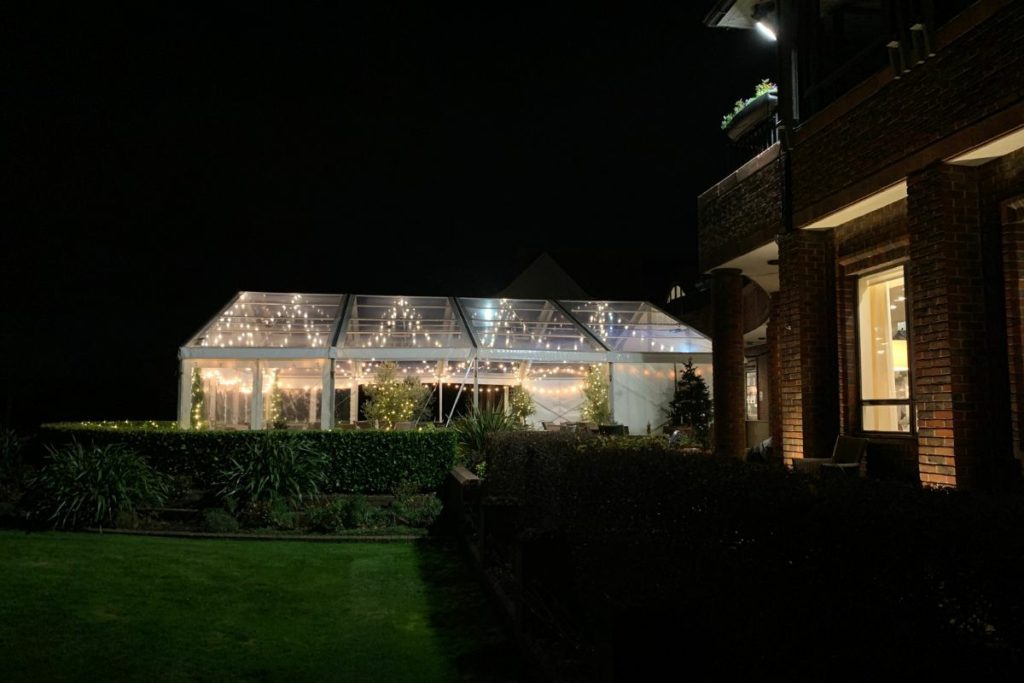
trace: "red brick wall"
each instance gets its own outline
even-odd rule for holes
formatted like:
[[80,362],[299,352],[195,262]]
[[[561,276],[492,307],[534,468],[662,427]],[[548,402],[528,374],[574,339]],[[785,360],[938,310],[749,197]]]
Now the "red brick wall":
[[773,450],[776,455],[783,453],[782,439],[781,400],[781,358],[780,349],[781,343],[779,322],[781,315],[781,296],[779,292],[775,292],[770,295],[770,315],[767,327],[767,343],[769,350],[769,412],[770,428]]
[[783,456],[787,463],[802,457],[830,457],[838,430],[837,367],[834,318],[835,314],[834,297],[835,250],[832,231],[796,231],[782,236],[779,243],[780,263],[780,291],[779,304],[780,404]]
[[1003,229],[1003,256],[1005,279],[1005,302],[1006,310],[1009,389],[1013,454],[1018,460],[1022,459],[1022,427],[1024,403],[1024,348],[1024,200],[1020,200],[1021,207],[1006,207]]
[[712,333],[714,373],[713,382],[715,453],[742,458],[746,451],[745,400],[745,367],[744,358],[742,277],[738,269],[718,269],[713,272],[712,302],[713,306]]
[[908,219],[911,259],[908,269],[908,285],[911,308],[912,371],[919,438],[919,465],[923,482],[946,485],[978,486],[985,461],[999,456],[991,451],[990,433],[997,417],[988,410],[990,385],[987,379],[994,360],[986,356],[987,336],[995,321],[988,321],[985,308],[985,279],[976,168],[938,164],[908,177]]
[[798,131],[792,157],[794,210],[803,209],[917,151],[1020,100],[1024,87],[1024,2],[1014,2],[899,79],[891,81],[878,92],[832,124],[803,138]]
[[[700,270],[709,270],[773,240],[776,234],[782,231],[782,170],[781,161],[776,159],[751,175],[737,182],[728,189],[709,190],[698,203],[698,231]],[[722,186],[730,184],[723,180]]]
[[837,251],[836,306],[840,427],[843,433],[852,433],[860,430],[857,324],[857,280],[860,275],[905,261],[908,255],[906,215],[906,201],[900,201],[836,228],[834,236]]

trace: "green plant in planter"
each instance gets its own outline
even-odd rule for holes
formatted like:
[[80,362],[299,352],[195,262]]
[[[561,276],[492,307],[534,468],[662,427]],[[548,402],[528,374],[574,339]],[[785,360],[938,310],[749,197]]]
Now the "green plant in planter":
[[732,111],[723,116],[721,127],[722,130],[727,129],[736,115],[759,97],[767,93],[773,92],[777,92],[777,85],[771,82],[767,79],[763,79],[755,88],[755,92],[754,96],[746,99],[737,100]]

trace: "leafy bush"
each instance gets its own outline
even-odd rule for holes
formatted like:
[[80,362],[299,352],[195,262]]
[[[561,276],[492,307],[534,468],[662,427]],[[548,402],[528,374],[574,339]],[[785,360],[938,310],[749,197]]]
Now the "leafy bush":
[[18,505],[24,493],[24,482],[28,469],[23,458],[23,453],[26,439],[20,436],[14,429],[0,428],[0,518],[8,517],[14,518],[19,516]]
[[[858,666],[860,674],[895,665],[904,674],[921,662],[942,662],[993,671],[1015,671],[1024,659],[1024,585],[1018,580],[1024,568],[1024,498],[982,497],[960,491],[934,491],[895,483],[844,477],[809,478],[781,467],[756,466],[731,459],[682,454],[665,448],[626,449],[623,441],[600,442],[555,434],[507,434],[493,439],[487,456],[490,472],[484,483],[484,500],[516,500],[519,533],[505,539],[510,543],[537,536],[557,539],[566,553],[563,564],[549,567],[568,575],[571,595],[548,586],[547,594],[564,596],[584,625],[598,621],[590,610],[608,608],[611,622],[629,623],[641,648],[644,637],[656,638],[667,622],[681,625],[690,644],[734,673],[811,674],[839,661]],[[743,642],[743,661],[728,657],[737,642]],[[829,633],[827,646],[807,647],[821,633]],[[870,663],[858,654],[873,652]]]
[[335,533],[345,529],[345,518],[347,506],[345,500],[337,499],[322,498],[310,502],[304,512],[304,521],[306,526],[315,531],[326,533]]
[[202,530],[211,533],[232,533],[238,531],[239,524],[235,517],[226,511],[220,508],[210,508],[203,511],[201,526]]
[[[374,430],[338,431],[295,431],[273,432],[271,436],[322,454],[326,458],[325,471],[328,479],[319,487],[322,493],[387,493],[400,482],[411,481],[425,489],[436,489],[455,462],[456,436],[453,430],[435,430],[388,432]],[[244,459],[254,443],[259,443],[268,435],[264,431],[180,431],[174,428],[138,427],[123,423],[63,423],[43,425],[41,442],[56,445],[68,443],[73,439],[98,445],[120,443],[143,454],[156,469],[172,475],[186,477],[198,488],[209,488],[217,485],[221,471],[230,464],[231,459]]]
[[279,434],[268,433],[248,442],[244,453],[231,456],[221,471],[219,478],[221,496],[238,500],[243,506],[259,502],[269,502],[282,497],[300,501],[305,497],[317,494],[326,479],[325,472],[327,461],[323,454],[289,438],[281,438]]
[[368,399],[363,408],[366,417],[377,422],[383,430],[391,430],[396,422],[407,421],[425,413],[430,396],[430,389],[421,383],[418,377],[410,377],[398,378],[398,364],[391,362],[385,362],[378,367],[375,374],[374,383],[363,387]]
[[499,409],[476,409],[455,421],[453,427],[458,439],[461,457],[467,466],[474,467],[482,461],[488,437],[496,433],[514,431],[520,428],[519,420]]
[[405,496],[396,499],[389,508],[397,523],[416,528],[429,528],[441,514],[443,505],[440,499],[434,494],[429,494],[417,494]]
[[380,517],[378,509],[371,505],[365,497],[360,495],[352,497],[346,501],[343,510],[343,523],[345,528],[352,529],[370,527],[375,526]]
[[40,496],[40,511],[59,528],[73,528],[88,524],[109,526],[119,512],[134,513],[138,507],[163,505],[168,489],[168,477],[155,470],[135,451],[121,445],[85,446],[74,440],[71,444],[58,448],[49,447],[45,465],[31,483]]

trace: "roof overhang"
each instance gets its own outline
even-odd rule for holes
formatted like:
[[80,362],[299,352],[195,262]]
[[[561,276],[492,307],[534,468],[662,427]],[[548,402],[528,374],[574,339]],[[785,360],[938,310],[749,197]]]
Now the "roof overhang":
[[946,160],[952,164],[971,166],[979,166],[1016,151],[1024,148],[1024,126],[1015,130],[991,140],[968,151]]
[[844,207],[819,218],[811,223],[801,226],[802,229],[830,229],[902,200],[907,197],[907,182],[905,178],[898,182],[869,195]]
[[758,4],[758,0],[719,0],[703,20],[705,25],[712,28],[722,28],[753,29],[755,23],[752,16],[754,5]]

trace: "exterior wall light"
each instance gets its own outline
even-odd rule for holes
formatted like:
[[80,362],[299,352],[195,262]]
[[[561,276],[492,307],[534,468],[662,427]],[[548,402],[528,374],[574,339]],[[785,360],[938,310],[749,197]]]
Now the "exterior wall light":
[[763,21],[758,21],[755,23],[755,27],[758,31],[760,33],[770,41],[777,41],[777,37],[774,31],[767,25]]
[[755,23],[755,27],[762,36],[773,42],[777,41],[777,36],[774,27],[776,22],[771,19],[776,9],[775,2],[771,1],[769,2],[761,2],[753,6],[751,17]]

